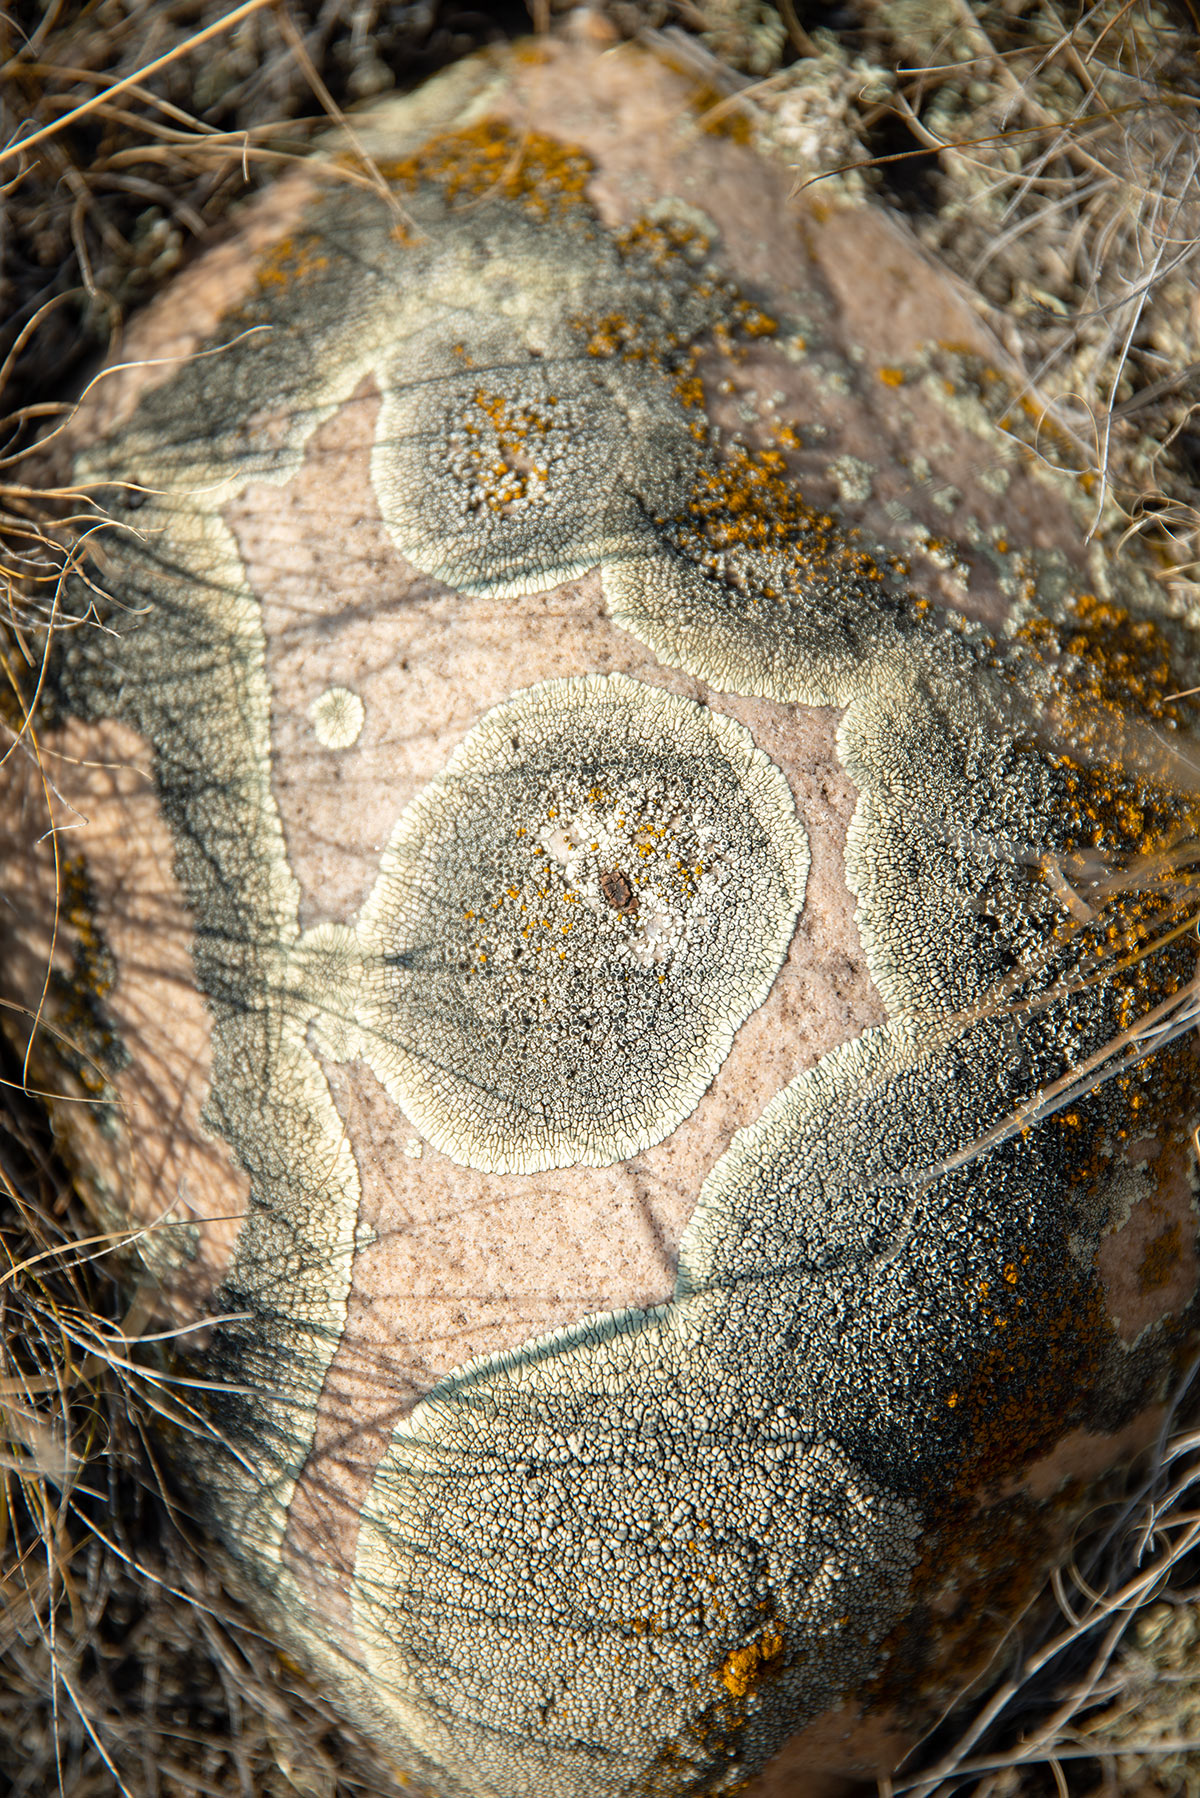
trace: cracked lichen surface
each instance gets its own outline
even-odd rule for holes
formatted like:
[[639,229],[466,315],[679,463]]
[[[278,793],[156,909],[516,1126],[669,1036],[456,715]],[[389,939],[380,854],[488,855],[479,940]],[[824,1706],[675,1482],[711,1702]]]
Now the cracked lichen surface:
[[[1187,950],[1152,940],[1177,891],[1127,907],[1128,953],[1112,973],[1108,923],[1075,889],[1099,840],[1111,861],[1156,854],[1193,828],[1187,806],[1136,775],[1076,761],[1019,722],[1076,695],[1074,739],[1130,709],[1118,683],[1065,677],[1080,607],[1004,638],[931,606],[896,546],[876,543],[797,482],[789,438],[749,447],[720,428],[712,378],[782,334],[691,223],[610,227],[588,197],[590,164],[570,146],[483,123],[385,164],[409,222],[355,187],[316,200],[204,356],[145,393],[116,438],[83,459],[81,476],[144,484],[146,501],[97,551],[97,580],[118,599],[119,635],[67,637],[55,676],[62,711],[120,720],[149,741],[213,1029],[208,1125],[247,1170],[253,1199],[223,1290],[206,1371],[231,1386],[214,1404],[217,1431],[186,1447],[221,1537],[281,1632],[354,1715],[442,1791],[525,1798],[734,1791],[793,1734],[885,1676],[949,1500],[1016,1479],[1070,1430],[1116,1431],[1160,1392],[1181,1334],[1169,1318],[1125,1346],[1104,1314],[1091,1258],[1109,1220],[1114,1148],[1190,1105],[1190,1073],[1177,1057],[1017,1129],[1005,1123],[1190,976]],[[348,1319],[356,1255],[370,1250],[353,1128],[334,1103],[331,1069],[364,1061],[431,1150],[486,1176],[624,1163],[686,1123],[778,978],[805,903],[810,840],[785,774],[730,712],[741,701],[840,709],[836,754],[858,793],[844,864],[866,962],[888,1018],[785,1083],[697,1183],[672,1292],[660,1305],[607,1310],[437,1377],[373,1455],[344,1573],[319,1574],[296,1549],[297,1493],[321,1478],[318,1406]],[[511,684],[391,819],[369,889],[347,917],[305,917],[275,785],[267,633],[230,508],[249,488],[284,489],[317,432],[363,395],[374,405],[368,480],[387,541],[470,620],[599,571],[607,629],[648,649],[653,679],[607,671],[528,683],[514,639]],[[329,672],[306,723],[328,779],[375,726],[348,677]],[[871,499],[862,464],[820,452],[843,499]]]
[[497,1172],[618,1162],[662,1138],[693,1111],[746,1016],[766,997],[791,939],[809,865],[806,839],[785,780],[735,722],[688,701],[617,675],[541,684],[488,713],[397,826],[355,933],[317,930],[307,941],[318,975],[301,966],[299,1000],[319,992],[322,1034],[338,1059],[364,1058],[429,1141],[466,1165]]

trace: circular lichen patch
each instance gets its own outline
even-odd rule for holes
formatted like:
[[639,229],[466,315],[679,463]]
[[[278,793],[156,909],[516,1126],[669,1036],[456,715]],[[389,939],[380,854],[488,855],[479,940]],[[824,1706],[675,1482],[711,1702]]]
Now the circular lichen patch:
[[353,746],[361,733],[365,719],[365,709],[359,695],[341,685],[324,690],[309,706],[309,716],[317,739],[325,748],[342,749]]
[[648,485],[641,490],[644,531],[629,551],[610,553],[602,568],[603,589],[614,622],[646,644],[663,663],[685,669],[718,690],[814,705],[843,705],[857,692],[867,671],[911,633],[916,614],[896,586],[890,571],[830,514],[808,504],[790,479],[778,451],[753,454],[737,446],[721,459],[702,454],[674,464],[675,483],[663,505]]
[[[532,360],[520,340],[504,336],[481,359],[491,367],[464,372],[454,345],[424,350],[421,380],[411,370],[387,384],[371,471],[385,524],[400,551],[422,569],[471,596],[514,597],[576,578],[612,555],[628,555],[640,536],[640,515],[630,496],[645,486],[662,505],[677,461],[688,453],[687,421],[664,382],[631,382],[622,364],[584,363],[569,336]],[[663,465],[655,474],[645,470],[656,459]]]
[[803,899],[809,863],[807,838],[783,775],[735,721],[655,687],[615,675],[549,681],[524,691],[488,712],[401,819],[384,854],[379,878],[360,917],[355,941],[323,956],[310,938],[311,991],[320,995],[320,1033],[332,1054],[363,1056],[428,1140],[463,1164],[502,1173],[617,1162],[663,1138],[694,1110],[744,1019],[765,998],[786,952]]

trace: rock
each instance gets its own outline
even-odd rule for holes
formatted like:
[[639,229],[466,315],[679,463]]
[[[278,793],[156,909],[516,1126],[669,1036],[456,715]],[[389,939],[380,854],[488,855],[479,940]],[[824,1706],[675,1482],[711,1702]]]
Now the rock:
[[1112,1467],[1152,1439],[1197,1327],[1192,779],[1196,638],[1138,567],[1087,543],[1078,497],[990,421],[991,346],[962,299],[880,211],[790,198],[791,179],[660,53],[563,42],[469,62],[366,120],[379,185],[333,153],[285,180],[147,312],[74,421],[75,476],[104,498],[113,522],[89,536],[47,671],[36,744],[4,767],[13,879],[3,926],[44,1084],[71,1082],[58,1127],[110,1216],[139,1224],[176,1315],[215,1318],[197,1362],[222,1387],[175,1459],[265,1623],[400,1767],[448,1794],[801,1793],[889,1770],[990,1658]]

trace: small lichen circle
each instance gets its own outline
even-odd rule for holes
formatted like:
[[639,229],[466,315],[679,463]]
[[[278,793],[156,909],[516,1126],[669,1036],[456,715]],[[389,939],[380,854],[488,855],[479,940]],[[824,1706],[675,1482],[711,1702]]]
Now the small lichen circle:
[[325,748],[339,750],[351,747],[357,742],[365,721],[365,708],[358,694],[342,686],[333,686],[323,691],[310,705],[308,714],[318,741]]

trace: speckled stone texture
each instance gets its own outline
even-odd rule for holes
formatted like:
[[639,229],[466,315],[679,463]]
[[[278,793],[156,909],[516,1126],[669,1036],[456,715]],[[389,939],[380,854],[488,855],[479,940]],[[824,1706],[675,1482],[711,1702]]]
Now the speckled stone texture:
[[[1186,767],[1197,646],[1137,569],[1087,545],[1075,495],[989,420],[993,350],[966,305],[880,211],[804,198],[736,123],[709,130],[691,78],[647,50],[560,42],[467,63],[363,123],[385,194],[332,155],[289,176],[142,318],[74,421],[75,471],[108,505],[51,656],[37,746],[5,763],[6,957],[37,1026],[31,1066],[60,1091],[59,1129],[109,1217],[153,1227],[142,1246],[176,1315],[220,1314],[196,1360],[225,1390],[177,1459],[264,1620],[398,1765],[444,1795],[813,1794],[888,1769],[986,1659],[1063,1548],[1095,1481],[1150,1438],[1196,1327],[1195,1055],[1171,1027],[1194,973],[1185,918],[1195,809]],[[1171,1038],[1150,1061],[1129,1046],[1148,1018]]]

